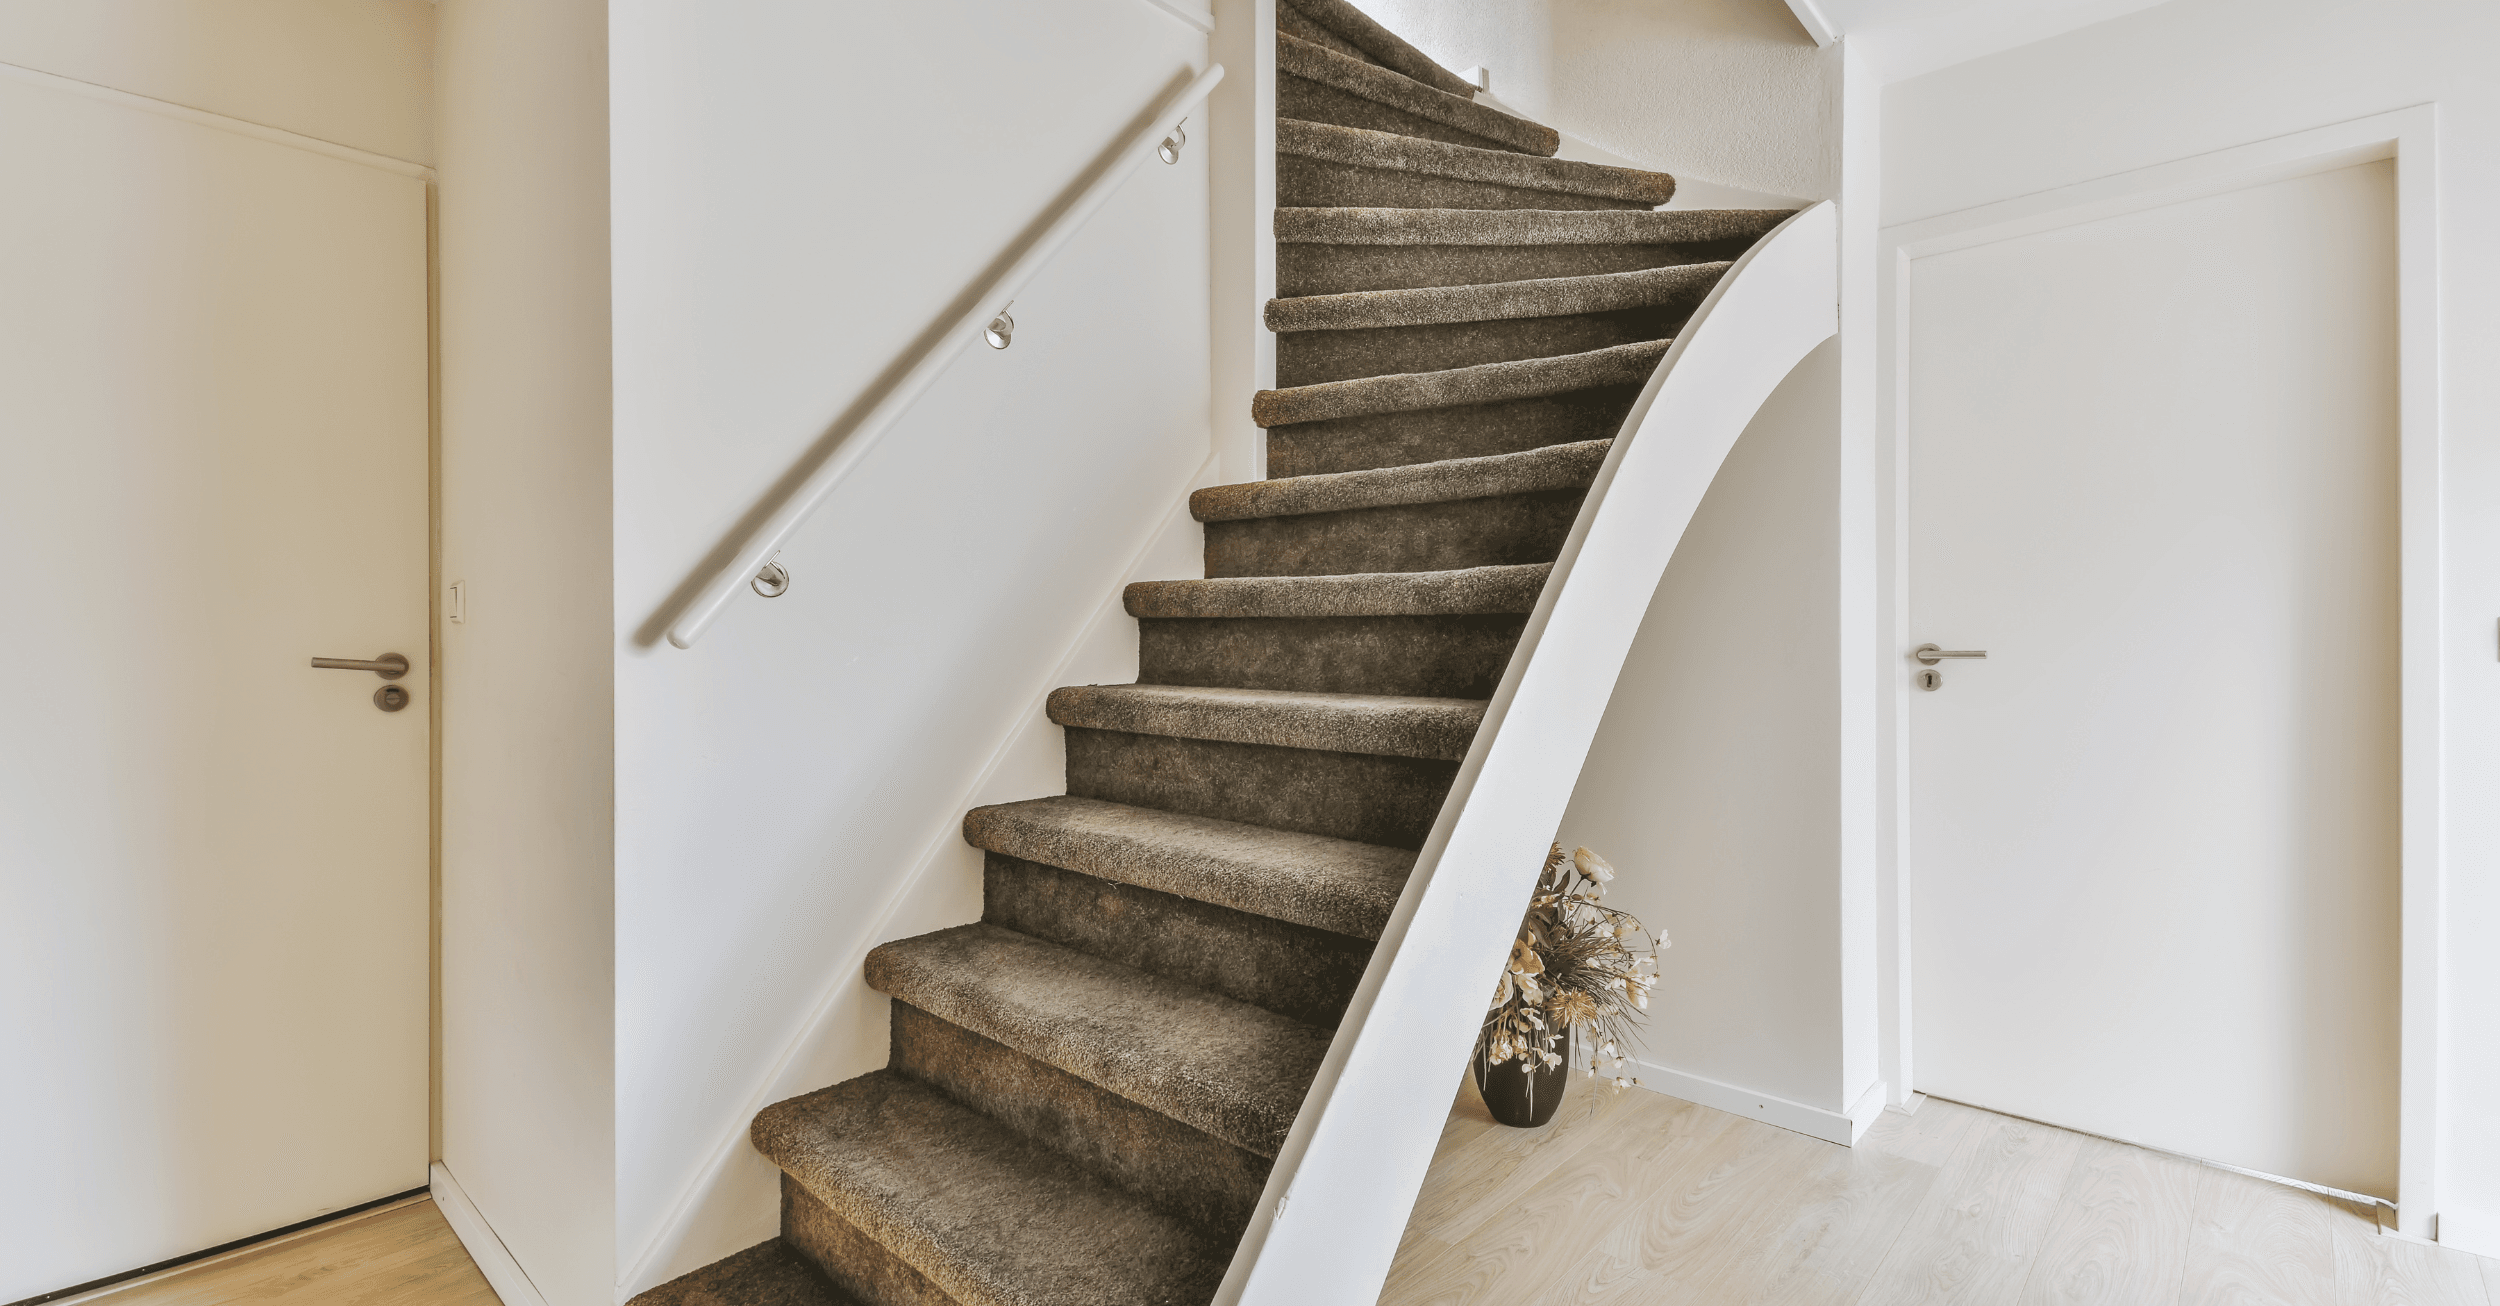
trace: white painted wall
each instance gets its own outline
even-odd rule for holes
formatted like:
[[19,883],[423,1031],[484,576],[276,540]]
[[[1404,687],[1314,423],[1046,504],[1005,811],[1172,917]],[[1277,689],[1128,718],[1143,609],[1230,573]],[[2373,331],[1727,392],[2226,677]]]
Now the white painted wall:
[[598,0],[442,0],[438,33],[440,577],[467,586],[467,622],[437,625],[442,676],[440,1159],[547,1303],[607,1306],[614,1290],[613,709],[606,6]]
[[[675,593],[774,483],[846,420],[890,368],[1145,113],[1205,64],[1207,36],[1143,0],[1061,0],[1023,7],[969,0],[882,7],[771,3],[721,10],[623,0],[611,5],[616,339],[614,643],[617,745],[617,1236],[621,1292],[632,1292],[772,1235],[777,1215],[773,1171],[744,1142],[756,1106],[883,1065],[886,1001],[860,983],[862,954],[879,941],[975,918],[979,860],[956,833],[968,802],[1060,792],[1055,729],[1039,762],[1013,744],[1056,675],[1124,679],[1132,667],[1065,662],[1090,627],[1133,649],[1134,622],[1093,625],[1210,455],[1208,135],[1222,127],[1194,122],[1182,164],[1143,168],[1016,301],[1013,348],[967,352],[783,554],[795,586],[779,600],[743,596],[692,652],[658,641]],[[1192,524],[1163,568],[1192,567]]]
[[1491,70],[1491,92],[1502,104],[1605,152],[1694,181],[1807,201],[1839,195],[1840,51],[1819,49],[1780,0],[1364,0],[1363,10],[1454,71],[1480,65]]
[[[1801,362],[1749,425],[1713,482],[1652,600],[1557,837],[1604,853],[1622,872],[1608,900],[1672,937],[1641,1050],[1651,1086],[1690,1097],[1711,1091],[1693,1079],[1838,1115],[1866,1085],[1842,1082],[1840,980],[1838,646],[1838,341],[1829,341]],[[1765,1108],[1748,1112],[1793,1127],[1791,1114]]]
[[434,4],[422,0],[0,0],[0,62],[52,73],[418,163],[432,163]]
[[[2500,422],[2500,386],[2482,360],[2500,348],[2500,260],[2479,233],[2500,200],[2500,86],[2484,54],[2500,37],[2500,13],[2470,0],[2396,0],[2362,7],[2325,0],[2175,0],[2159,7],[1891,86],[1883,102],[1886,221],[1899,223],[2415,104],[2436,104],[2442,382],[2438,405],[2446,433],[2443,498],[2446,806],[2440,1100],[2435,1154],[2405,1157],[2407,1189],[2429,1169],[2442,1238],[2475,1251],[2500,1252],[2500,1077],[2500,958],[2486,944],[2500,929],[2500,883],[2486,869],[2500,859],[2500,809],[2487,799],[2500,779],[2500,741],[2487,726],[2500,712],[2500,662],[2493,657],[2494,595],[2500,584],[2500,449],[2488,435]],[[2417,1204],[2406,1212],[2407,1225],[2428,1224]]]

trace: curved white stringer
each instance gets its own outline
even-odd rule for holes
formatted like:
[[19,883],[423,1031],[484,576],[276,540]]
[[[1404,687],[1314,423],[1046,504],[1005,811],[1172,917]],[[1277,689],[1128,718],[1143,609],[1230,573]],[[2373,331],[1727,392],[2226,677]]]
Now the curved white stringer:
[[1739,260],[1687,324],[1636,402],[1587,497],[1400,900],[1281,1153],[1217,1300],[1228,1303],[1374,1302],[1381,1290],[1443,1125],[1439,1104],[1460,1071],[1482,1017],[1483,993],[1510,945],[1542,855],[1563,815],[1621,669],[1670,558],[1722,463],[1750,420],[1795,365],[1838,330],[1837,222],[1828,201],[1796,214]]

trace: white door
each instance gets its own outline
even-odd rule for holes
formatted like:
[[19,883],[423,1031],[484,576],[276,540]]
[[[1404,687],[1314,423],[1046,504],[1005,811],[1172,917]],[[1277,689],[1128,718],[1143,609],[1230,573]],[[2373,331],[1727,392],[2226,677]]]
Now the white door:
[[2398,939],[2396,280],[2392,165],[2375,162],[1921,259],[1910,276],[1910,639],[1988,656],[1939,664],[1940,689],[1908,692],[1912,1084],[1951,1099],[2296,1179],[2393,1198],[2395,1189]]
[[[420,180],[47,87],[0,79],[0,581],[9,631],[0,641],[0,1041],[0,1302],[53,1291],[425,1185],[428,1159],[428,691],[426,211]],[[312,669],[312,656],[366,658],[404,654],[410,707],[380,711],[374,673]]]

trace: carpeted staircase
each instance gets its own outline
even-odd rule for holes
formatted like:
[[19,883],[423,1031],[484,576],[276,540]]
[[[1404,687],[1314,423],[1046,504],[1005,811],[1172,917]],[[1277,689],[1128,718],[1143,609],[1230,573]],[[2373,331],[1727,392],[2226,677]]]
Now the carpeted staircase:
[[1140,684],[1061,688],[1048,712],[1066,730],[1066,794],[971,811],[963,833],[987,854],[982,921],[876,948],[866,978],[894,999],[890,1067],[768,1108],[753,1122],[753,1144],[784,1170],[782,1236],[642,1295],[636,1306],[744,1306],[1202,1303],[1210,1299],[1608,444],[1677,329],[1737,255],[1788,215],[1763,211],[1652,211],[1674,191],[1670,176],[1554,159],[1555,132],[1473,102],[1473,89],[1341,0],[1279,3],[1277,293],[1266,319],[1278,336],[1278,387],[1255,399],[1274,479],[1199,491],[1207,578],[1131,585],[1125,604],[1140,626]]

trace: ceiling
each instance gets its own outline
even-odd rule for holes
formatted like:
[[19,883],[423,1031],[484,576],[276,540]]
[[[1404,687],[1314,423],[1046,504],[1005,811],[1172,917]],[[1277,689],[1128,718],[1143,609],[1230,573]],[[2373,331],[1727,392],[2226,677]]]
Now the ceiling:
[[1789,7],[1820,45],[1846,38],[1864,53],[1881,81],[1895,81],[2047,38],[2159,4],[2164,0],[1788,0]]

